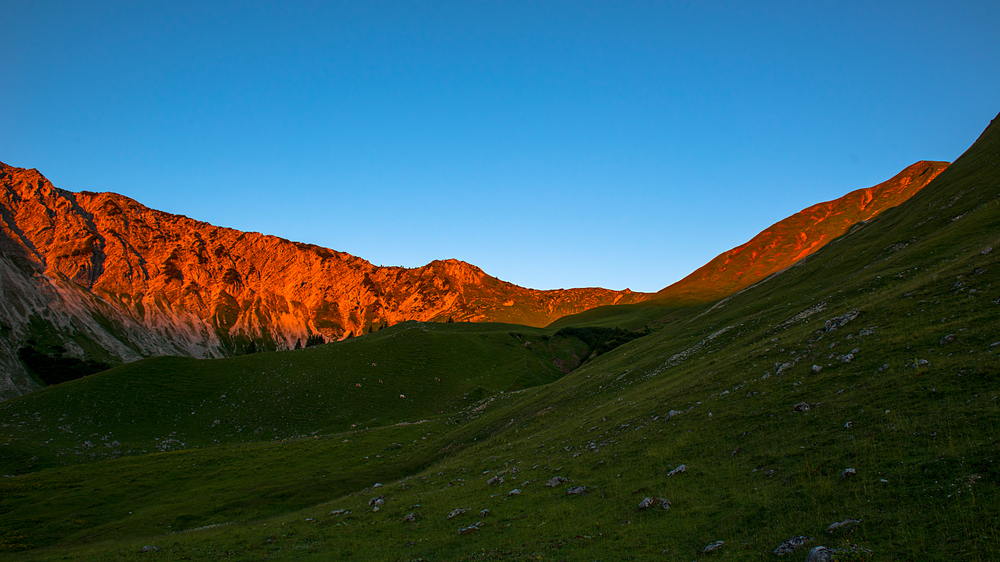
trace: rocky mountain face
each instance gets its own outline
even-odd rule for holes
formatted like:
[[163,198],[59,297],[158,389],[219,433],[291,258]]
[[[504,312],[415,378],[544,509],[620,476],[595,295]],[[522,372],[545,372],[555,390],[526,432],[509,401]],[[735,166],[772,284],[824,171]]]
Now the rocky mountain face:
[[408,320],[437,321],[506,322],[542,327],[563,316],[603,305],[633,303],[649,298],[648,294],[592,288],[541,291],[523,288],[492,277],[473,265],[456,260],[436,261],[420,268],[378,267],[350,254],[255,233],[242,232],[150,209],[127,197],[111,193],[71,192],[56,188],[37,171],[0,165],[0,374],[0,399],[38,388],[16,355],[23,345],[47,346],[72,357],[102,360],[112,364],[152,355],[225,356],[244,352],[252,341],[256,349],[288,349],[318,334],[331,341]]
[[251,344],[258,349],[288,349],[320,334],[327,342],[408,320],[435,321],[505,322],[537,326],[599,306],[636,303],[653,299],[674,302],[704,302],[723,298],[796,263],[841,234],[915,194],[949,165],[942,162],[918,162],[888,181],[809,208],[771,226],[744,245],[725,252],[684,279],[654,295],[594,288],[542,291],[523,288],[491,277],[475,266],[456,260],[436,261],[419,268],[379,267],[349,254],[256,233],[242,232],[147,208],[132,199],[112,193],[76,193],[56,188],[37,171],[0,164],[0,400],[39,388],[18,353],[30,346],[35,352],[116,364],[154,355],[218,357],[244,353]]
[[677,302],[707,302],[720,299],[732,294],[796,263],[854,227],[859,226],[884,210],[897,206],[914,195],[949,166],[947,162],[920,161],[909,166],[892,178],[875,186],[853,191],[840,198],[812,206],[776,223],[746,243],[721,254],[683,279],[659,291],[654,298],[658,300]]

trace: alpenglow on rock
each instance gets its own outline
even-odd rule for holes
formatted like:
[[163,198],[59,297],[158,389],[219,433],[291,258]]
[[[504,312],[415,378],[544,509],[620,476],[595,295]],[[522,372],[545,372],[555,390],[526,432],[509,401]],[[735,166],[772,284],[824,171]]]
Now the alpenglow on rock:
[[126,362],[157,355],[219,357],[244,353],[252,340],[257,350],[290,349],[318,334],[327,342],[407,321],[435,321],[508,322],[542,327],[561,317],[605,305],[635,303],[648,299],[648,294],[592,288],[541,291],[520,287],[490,276],[477,267],[458,260],[435,261],[419,268],[379,267],[350,254],[252,232],[243,232],[148,208],[127,197],[112,193],[73,192],[56,188],[37,171],[0,164],[0,326],[9,334],[0,343],[0,400],[39,388],[17,358],[17,350],[31,335],[32,322],[52,325],[54,333],[67,333],[65,346],[71,354],[85,359],[85,351],[73,339],[85,339],[106,352],[101,361]]

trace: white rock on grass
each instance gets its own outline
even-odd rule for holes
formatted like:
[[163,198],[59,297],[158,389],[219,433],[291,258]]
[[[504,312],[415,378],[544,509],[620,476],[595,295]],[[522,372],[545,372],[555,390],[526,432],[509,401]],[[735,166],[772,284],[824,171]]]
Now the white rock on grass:
[[704,547],[702,553],[707,554],[721,549],[725,543],[721,539]]
[[824,546],[818,546],[811,549],[806,559],[806,562],[833,562],[834,551]]
[[839,529],[846,528],[861,523],[861,520],[857,519],[845,519],[845,520],[833,523],[827,527],[827,532],[832,533]]
[[812,537],[802,536],[797,536],[786,540],[773,550],[774,555],[782,555],[793,554],[798,549],[805,545],[805,544],[814,540]]
[[469,510],[466,508],[457,508],[451,512],[446,518],[451,519],[467,512]]

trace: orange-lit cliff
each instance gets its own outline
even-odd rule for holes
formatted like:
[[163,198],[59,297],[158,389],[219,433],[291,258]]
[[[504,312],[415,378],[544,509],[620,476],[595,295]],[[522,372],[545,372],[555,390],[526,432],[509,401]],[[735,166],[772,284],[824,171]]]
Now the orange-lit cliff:
[[776,223],[746,243],[721,254],[683,279],[657,292],[654,300],[678,302],[705,302],[721,299],[788,267],[818,250],[835,238],[847,232],[851,227],[907,200],[924,187],[947,167],[949,163],[922,161],[911,165],[889,180],[872,187],[855,190],[840,198],[814,205]]
[[[290,348],[311,334],[322,334],[328,341],[408,320],[502,322],[544,326],[562,316],[603,305],[636,302],[649,295],[596,288],[541,291],[523,288],[492,277],[473,265],[456,260],[436,261],[419,268],[379,267],[349,254],[256,233],[242,232],[150,209],[127,197],[111,193],[76,193],[56,188],[37,171],[0,164],[0,283],[0,323],[10,332],[26,334],[31,323],[47,323],[66,332],[83,332],[100,347],[111,347],[111,355],[128,361],[141,355],[172,354],[217,356],[238,352],[252,339],[265,348]],[[1,352],[11,358],[12,348]]]

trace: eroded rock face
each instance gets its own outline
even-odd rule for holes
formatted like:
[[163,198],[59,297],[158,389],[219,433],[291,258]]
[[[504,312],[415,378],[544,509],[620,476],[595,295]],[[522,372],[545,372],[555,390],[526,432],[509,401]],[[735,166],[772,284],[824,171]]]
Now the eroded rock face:
[[327,342],[409,320],[436,321],[509,322],[542,327],[561,317],[598,306],[639,302],[651,295],[594,288],[543,291],[527,289],[491,277],[475,266],[456,260],[436,261],[419,268],[379,267],[349,254],[257,233],[242,232],[150,209],[127,197],[111,193],[71,192],[56,188],[37,171],[0,165],[0,322],[12,335],[13,344],[0,347],[0,398],[7,398],[38,387],[22,370],[14,348],[26,339],[32,317],[42,318],[42,311],[51,311],[53,325],[83,333],[115,360],[128,361],[151,355],[176,354],[200,357],[223,356],[241,352],[252,339],[258,349],[290,349],[310,335],[321,334]]
[[948,163],[922,161],[911,165],[889,180],[872,187],[853,191],[840,198],[812,206],[776,223],[746,243],[721,254],[688,276],[655,294],[657,300],[706,301],[720,299],[786,268],[815,252],[831,241],[885,210],[900,204],[914,195],[947,168]]

